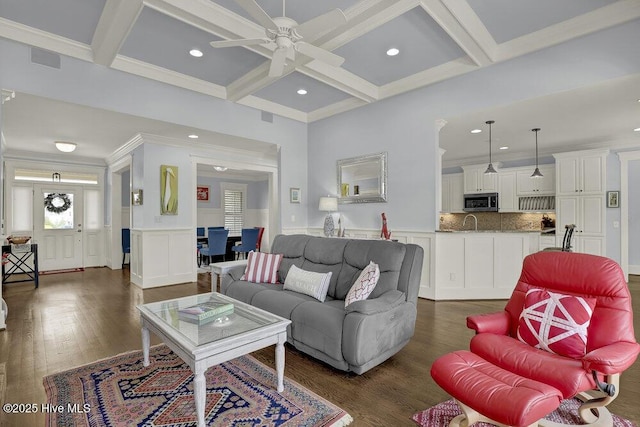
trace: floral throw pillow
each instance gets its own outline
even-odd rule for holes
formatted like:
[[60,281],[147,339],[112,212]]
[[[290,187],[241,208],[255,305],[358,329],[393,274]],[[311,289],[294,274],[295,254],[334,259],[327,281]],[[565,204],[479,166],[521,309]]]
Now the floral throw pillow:
[[368,297],[373,291],[380,277],[380,273],[379,266],[371,260],[368,266],[363,269],[361,273],[348,292],[345,298],[345,307],[354,302],[367,299]]
[[273,284],[277,283],[279,267],[283,258],[283,254],[271,254],[252,251],[248,254],[247,264],[244,275],[240,279],[255,283],[268,283]]
[[532,346],[557,354],[577,359],[582,358],[586,354],[587,332],[596,303],[596,299],[562,294],[539,289],[530,289],[526,294],[523,310],[520,316],[517,334],[519,340]]

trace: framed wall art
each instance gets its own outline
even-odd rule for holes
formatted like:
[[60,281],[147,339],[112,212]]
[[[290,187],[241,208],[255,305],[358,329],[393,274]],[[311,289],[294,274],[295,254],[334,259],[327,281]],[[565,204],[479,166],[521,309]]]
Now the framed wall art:
[[177,215],[178,211],[178,167],[176,166],[162,165],[160,173],[161,203],[161,215]]
[[208,202],[210,199],[210,186],[202,186],[198,185],[197,188],[197,201],[202,202]]
[[300,192],[301,192],[300,188],[290,188],[290,203],[300,203],[300,199],[301,197]]
[[140,189],[132,191],[131,196],[131,205],[136,206],[142,205],[143,203],[143,189]]

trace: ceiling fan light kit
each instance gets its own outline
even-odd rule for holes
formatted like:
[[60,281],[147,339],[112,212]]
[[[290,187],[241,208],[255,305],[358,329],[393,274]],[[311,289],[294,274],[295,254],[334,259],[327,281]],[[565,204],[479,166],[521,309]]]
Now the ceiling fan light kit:
[[238,46],[248,46],[264,44],[275,44],[268,75],[273,78],[283,76],[288,56],[295,60],[295,51],[311,58],[338,68],[344,62],[343,58],[327,50],[312,44],[320,35],[347,22],[346,17],[340,9],[335,9],[311,19],[305,23],[299,24],[294,20],[285,16],[285,1],[283,0],[283,16],[272,18],[253,0],[235,0],[257,23],[264,27],[266,38],[214,41],[210,43],[213,48],[220,48]]

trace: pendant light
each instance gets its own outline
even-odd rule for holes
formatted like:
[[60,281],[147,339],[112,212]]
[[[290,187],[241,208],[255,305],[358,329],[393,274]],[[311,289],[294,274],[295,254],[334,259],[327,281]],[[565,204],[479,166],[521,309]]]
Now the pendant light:
[[491,150],[491,139],[492,141],[491,125],[496,122],[492,120],[491,120],[484,122],[489,125],[489,163],[487,168],[484,174],[497,174],[497,172],[494,167],[492,163]]
[[535,140],[536,138],[536,166],[531,178],[538,178],[543,177],[543,175],[540,171],[538,165],[538,132],[542,129],[538,128],[535,128],[531,130],[536,134]]

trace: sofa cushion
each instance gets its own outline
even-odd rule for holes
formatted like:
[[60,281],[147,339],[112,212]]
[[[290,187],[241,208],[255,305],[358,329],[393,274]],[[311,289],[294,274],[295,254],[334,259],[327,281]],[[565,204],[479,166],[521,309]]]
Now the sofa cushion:
[[568,357],[581,358],[586,354],[587,333],[591,318],[596,302],[595,298],[586,298],[578,296],[567,295],[534,288],[526,292],[523,310],[520,315],[517,337],[521,341],[534,347]]
[[292,332],[293,339],[322,352],[336,360],[343,360],[342,345],[343,324],[345,313],[343,300],[328,300],[323,303],[313,302],[305,302],[296,306],[291,315],[292,324],[294,325]]
[[596,387],[589,372],[584,369],[580,360],[565,357],[532,347],[509,336],[486,333],[474,335],[470,343],[470,350],[485,360],[510,372],[551,386],[559,390],[565,399],[575,396],[578,392]]
[[344,253],[344,262],[337,281],[334,298],[344,300],[351,287],[365,267],[372,261],[379,265],[380,277],[377,284],[369,298],[376,298],[388,291],[398,289],[398,281],[406,250],[405,245],[401,243],[379,240],[348,240]]
[[356,280],[349,291],[345,299],[345,308],[353,302],[364,300],[372,293],[379,279],[380,273],[379,266],[372,261],[371,261],[368,266],[364,268]]
[[247,264],[244,275],[240,279],[255,283],[269,283],[273,284],[278,282],[278,272],[283,256],[282,254],[272,254],[250,251],[248,255]]
[[344,251],[348,241],[344,239],[335,239],[319,237],[315,237],[308,242],[304,252],[304,259],[301,268],[308,271],[323,273],[332,272],[332,277],[329,286],[328,295],[335,298],[335,293],[337,278],[343,266]]
[[[279,289],[274,289],[264,290],[254,295],[251,304],[256,307],[260,308],[287,319],[291,319],[291,314],[296,307],[302,303],[311,301],[320,304],[314,298],[300,293],[283,290],[281,286]],[[291,327],[294,327],[292,323]]]
[[252,304],[253,297],[258,293],[267,290],[282,290],[282,284],[269,284],[251,283],[246,281],[238,280],[229,284],[224,292],[225,295],[240,301],[250,304]]
[[271,249],[272,253],[284,254],[281,262],[278,274],[280,283],[284,283],[287,274],[292,264],[301,267],[304,259],[304,251],[307,243],[315,237],[308,235],[277,235],[274,239]]
[[331,272],[325,273],[318,273],[304,270],[292,265],[286,277],[284,284],[284,290],[287,290],[297,292],[311,296],[321,302],[325,300],[332,274]]

